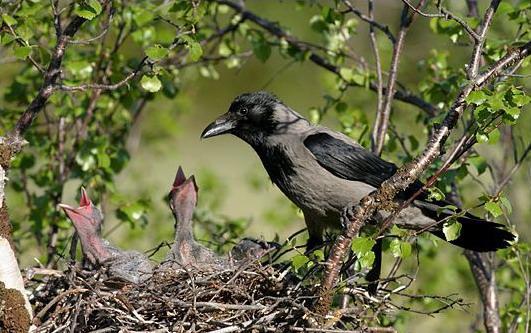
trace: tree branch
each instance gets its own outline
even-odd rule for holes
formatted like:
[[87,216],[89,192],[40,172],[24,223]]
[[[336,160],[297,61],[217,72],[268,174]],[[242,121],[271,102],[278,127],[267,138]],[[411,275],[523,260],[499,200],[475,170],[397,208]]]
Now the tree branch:
[[343,2],[348,8],[347,13],[350,12],[354,13],[357,16],[363,21],[369,24],[371,30],[372,29],[376,28],[383,32],[393,44],[397,41],[394,36],[391,32],[388,26],[380,24],[379,22],[375,21],[373,15],[370,14],[372,10],[369,10],[369,16],[364,15],[362,12],[357,9],[351,4],[349,0],[343,0]]
[[351,241],[356,235],[367,220],[379,209],[390,210],[394,213],[395,208],[392,202],[395,195],[417,179],[432,162],[441,155],[442,148],[452,130],[456,125],[458,120],[463,113],[467,105],[465,99],[471,92],[480,88],[490,79],[494,78],[499,71],[509,66],[515,62],[528,56],[531,49],[531,41],[521,47],[511,50],[488,70],[462,88],[458,96],[439,127],[433,132],[424,151],[411,162],[404,165],[390,178],[383,183],[380,188],[362,199],[354,209],[353,217],[349,224],[342,234],[338,236],[331,250],[330,255],[325,265],[325,271],[319,292],[319,299],[315,306],[315,310],[321,314],[326,313],[330,306],[332,290],[335,285],[342,262]]
[[493,266],[493,259],[489,253],[480,253],[465,249],[464,254],[468,262],[480,294],[483,305],[483,312],[484,324],[487,333],[496,333],[500,332],[501,321],[499,315],[499,309],[495,276]]
[[53,92],[53,87],[61,72],[61,66],[67,44],[86,20],[79,16],[75,16],[65,29],[58,39],[48,67],[44,74],[44,82],[36,96],[18,120],[14,130],[7,137],[22,137],[24,133],[29,127],[38,114],[42,109]]
[[468,64],[468,68],[467,73],[468,79],[474,79],[478,73],[479,67],[481,60],[481,56],[488,29],[490,25],[495,12],[499,6],[500,0],[492,0],[489,7],[486,11],[482,22],[481,27],[478,32],[479,35],[474,44],[473,54],[470,63]]
[[[276,24],[257,15],[247,10],[240,4],[227,0],[213,0],[216,2],[227,6],[238,12],[242,15],[242,19],[250,20],[274,36],[286,40],[287,43],[296,48],[309,54],[309,58],[313,63],[341,77],[339,72],[339,68],[329,62],[324,58],[315,53],[306,45],[280,28]],[[394,98],[401,101],[418,107],[430,115],[434,115],[438,112],[437,108],[424,100],[408,91],[399,90],[394,93]],[[369,87],[372,91],[377,91],[377,84],[370,82]]]
[[[377,76],[376,82],[377,102],[377,114],[381,111],[383,103],[383,79],[381,62],[380,55],[377,43],[376,35],[374,29],[374,27],[370,24],[369,31],[369,36],[375,59],[376,72]],[[368,0],[368,13],[370,20],[374,19],[374,4],[373,0]],[[375,149],[374,142],[373,144],[373,152]]]
[[451,12],[447,9],[439,5],[438,8],[441,13],[436,13],[432,14],[423,12],[417,8],[420,6],[415,7],[407,0],[401,0],[416,13],[424,17],[431,18],[440,18],[451,19],[455,21],[462,26],[465,30],[472,38],[475,41],[479,40],[480,36],[462,19]]
[[115,90],[123,86],[133,79],[138,76],[145,64],[148,60],[147,56],[142,59],[140,63],[135,70],[128,74],[123,79],[118,82],[114,84],[103,84],[99,83],[89,84],[85,84],[77,86],[57,85],[54,86],[54,90],[71,91],[103,90]]
[[[410,16],[409,13],[408,6],[404,5],[402,12],[399,32],[396,41],[393,46],[393,51],[387,85],[382,108],[377,114],[372,133],[372,138],[374,149],[376,154],[380,155],[382,151],[385,140],[385,136],[388,128],[391,111],[391,107],[393,99],[398,72],[399,61],[403,49],[405,37],[416,15],[415,10]],[[417,7],[421,7],[425,2],[425,0],[421,0]]]

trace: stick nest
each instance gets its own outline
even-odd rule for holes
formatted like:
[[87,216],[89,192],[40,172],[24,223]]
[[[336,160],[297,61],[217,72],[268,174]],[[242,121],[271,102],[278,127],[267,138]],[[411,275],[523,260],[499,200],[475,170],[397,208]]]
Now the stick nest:
[[60,331],[81,332],[126,332],[143,331],[154,332],[193,331],[208,332],[212,331],[227,332],[257,329],[261,331],[284,329],[294,330],[298,327],[306,327],[313,316],[308,309],[314,300],[311,290],[272,266],[254,263],[237,268],[220,271],[205,271],[194,269],[169,270],[156,272],[150,280],[141,284],[127,284],[107,279],[103,271],[85,271],[73,266],[63,273],[56,271],[55,275],[50,275],[39,281],[32,280],[33,293],[31,300],[35,309],[35,324],[38,332],[56,332]]

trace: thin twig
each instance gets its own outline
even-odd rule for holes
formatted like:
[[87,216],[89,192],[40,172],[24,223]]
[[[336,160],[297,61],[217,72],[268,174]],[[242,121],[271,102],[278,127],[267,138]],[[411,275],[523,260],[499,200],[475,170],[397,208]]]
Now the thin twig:
[[[340,72],[338,67],[330,63],[324,58],[315,53],[306,45],[293,36],[288,34],[274,23],[261,17],[246,9],[238,3],[227,0],[214,0],[218,3],[228,6],[242,15],[242,19],[249,20],[261,27],[277,38],[284,39],[287,43],[301,51],[309,53],[309,60],[321,67],[339,76]],[[438,111],[437,107],[427,102],[420,97],[415,95],[408,91],[402,90],[397,90],[394,94],[394,98],[403,102],[416,106],[431,115],[435,115]],[[371,82],[368,87],[375,92],[377,89],[377,85]]]
[[[416,16],[416,12],[409,14],[408,6],[404,5],[401,16],[400,27],[396,41],[393,46],[393,51],[390,69],[386,88],[386,92],[383,101],[383,105],[377,114],[372,133],[372,138],[375,154],[380,155],[381,154],[385,140],[385,136],[387,132],[391,110],[392,103],[394,95],[399,63],[403,48],[406,34]],[[421,0],[417,7],[421,7],[425,2],[425,0]]]
[[388,26],[382,24],[374,20],[374,18],[371,14],[371,9],[369,9],[369,16],[367,16],[357,9],[351,4],[349,0],[343,0],[343,3],[348,7],[348,11],[353,13],[357,16],[363,21],[369,24],[370,28],[372,29],[376,28],[383,32],[394,45],[396,40],[390,30]]
[[77,86],[58,85],[54,86],[54,89],[66,91],[76,91],[99,90],[115,90],[125,85],[139,75],[144,65],[147,62],[148,58],[147,56],[142,59],[140,63],[135,70],[128,74],[123,79],[118,82],[114,84],[101,84],[97,83],[93,84],[85,84]]
[[473,54],[469,63],[467,73],[468,79],[474,79],[478,74],[479,67],[481,60],[481,56],[488,29],[491,23],[493,17],[500,3],[500,0],[492,0],[489,6],[486,11],[480,28],[478,32],[479,35],[474,44]]
[[440,13],[426,13],[414,6],[407,0],[402,0],[407,6],[415,12],[420,15],[424,17],[431,18],[438,18],[451,19],[460,24],[471,37],[476,41],[480,39],[480,37],[465,21],[442,6],[438,6]]
[[[369,28],[369,35],[372,49],[374,54],[377,78],[376,82],[377,102],[377,114],[381,113],[383,102],[383,82],[381,61],[375,32],[374,31],[374,27],[371,25]],[[374,0],[368,0],[368,14],[370,19],[374,19]],[[373,151],[376,150],[373,142]]]

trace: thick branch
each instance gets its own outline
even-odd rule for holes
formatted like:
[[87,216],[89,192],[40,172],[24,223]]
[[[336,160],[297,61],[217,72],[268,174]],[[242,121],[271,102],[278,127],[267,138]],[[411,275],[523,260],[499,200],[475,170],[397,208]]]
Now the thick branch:
[[[259,16],[247,10],[240,4],[227,0],[215,0],[217,3],[227,5],[242,15],[242,19],[246,19],[253,22],[276,37],[283,39],[292,46],[304,52],[308,52],[310,60],[317,65],[339,76],[339,68],[329,62],[324,58],[315,53],[306,45],[280,28],[274,23]],[[418,107],[429,114],[434,115],[438,112],[437,108],[419,97],[407,91],[398,90],[394,94],[394,98],[401,101]],[[374,91],[377,91],[377,84],[371,81],[369,88]]]
[[481,297],[483,305],[483,312],[484,324],[487,333],[496,333],[500,332],[501,321],[499,315],[499,307],[497,293],[496,282],[492,260],[487,253],[480,253],[465,249],[464,254],[468,261]]
[[345,255],[351,241],[356,235],[367,220],[379,209],[392,209],[392,201],[395,195],[417,179],[432,162],[441,155],[442,148],[455,125],[467,106],[465,100],[471,92],[479,88],[503,69],[528,56],[531,48],[531,41],[524,46],[512,50],[484,73],[463,87],[442,123],[432,134],[424,151],[415,159],[401,168],[389,179],[384,182],[378,190],[363,198],[354,210],[353,218],[343,234],[339,236],[333,246],[329,257],[326,263],[325,272],[315,310],[322,314],[327,312],[329,308],[332,290],[336,282],[341,265],[340,264]]
[[29,127],[40,111],[44,108],[45,104],[53,91],[53,86],[57,80],[61,72],[61,66],[67,44],[87,19],[77,16],[75,16],[59,37],[51,58],[50,63],[44,75],[44,82],[36,96],[18,120],[14,130],[9,136],[12,137],[21,137]]

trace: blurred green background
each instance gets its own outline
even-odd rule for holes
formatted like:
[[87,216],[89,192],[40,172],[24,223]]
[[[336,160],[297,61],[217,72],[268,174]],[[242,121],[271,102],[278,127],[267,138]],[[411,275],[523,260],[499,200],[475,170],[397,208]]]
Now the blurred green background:
[[[116,207],[103,207],[106,213],[105,232],[108,239],[122,248],[147,250],[173,238],[173,221],[164,199],[169,189],[178,166],[182,166],[186,174],[195,174],[200,190],[199,197],[200,207],[206,207],[230,218],[248,220],[249,224],[246,235],[270,240],[276,235],[283,239],[295,231],[304,227],[304,222],[294,206],[271,184],[256,155],[244,142],[231,136],[224,136],[202,141],[198,138],[204,127],[217,116],[227,110],[233,98],[243,92],[267,90],[275,94],[287,104],[306,116],[310,108],[324,105],[324,95],[337,95],[335,77],[308,61],[293,63],[274,50],[271,57],[265,64],[251,56],[240,69],[227,69],[223,63],[215,66],[220,79],[204,78],[195,67],[180,71],[181,90],[173,101],[159,94],[144,110],[142,118],[132,130],[127,146],[132,159],[116,180],[117,191],[132,199],[148,198],[151,202],[147,225],[131,227],[115,218],[113,212]],[[413,314],[400,330],[406,332],[468,332],[478,313],[478,295],[465,259],[458,248],[439,242],[437,247],[429,256],[421,256],[419,269],[411,291],[442,295],[457,293],[472,305],[467,310],[450,309],[431,317]],[[407,36],[398,79],[414,92],[424,74],[417,64],[434,49],[450,52],[449,62],[454,65],[467,63],[470,48],[453,44],[446,38],[433,34],[430,29],[428,19],[418,18]],[[301,7],[297,11],[291,1],[256,1],[246,1],[247,8],[273,21],[280,22],[300,39],[318,43],[322,42],[319,35],[310,29],[308,22],[312,16],[319,14],[318,7]],[[512,219],[522,239],[529,241],[531,210],[528,202],[531,197],[531,166],[526,162],[505,190],[513,205]],[[425,142],[426,130],[414,122],[418,110],[399,102],[395,102],[393,120],[398,132],[416,136],[422,147]],[[344,99],[350,107],[358,108],[372,123],[375,111],[376,94],[361,88],[349,88]],[[402,5],[401,1],[377,1],[376,18],[396,30]],[[373,58],[369,43],[367,25],[359,23],[357,35],[350,41],[356,52],[372,63]],[[462,194],[466,207],[474,206],[483,189],[469,176],[462,185]],[[22,254],[20,258],[23,268],[34,264],[33,258],[40,256],[31,239],[21,241]],[[18,72],[20,64],[0,64],[0,95]],[[502,163],[503,147],[480,144],[477,149],[490,163]],[[523,112],[515,131],[527,144],[531,139],[531,117],[528,112]],[[13,219],[22,218],[16,211],[25,204],[21,193],[9,191],[8,202]],[[508,37],[514,32],[512,26],[504,24],[503,17],[495,17],[492,36]],[[379,35],[384,67],[389,68],[391,46],[384,36]],[[62,202],[74,204],[78,183],[68,184]],[[340,129],[335,113],[324,116],[323,122],[333,128]],[[448,1],[458,12],[464,13],[465,1]],[[403,270],[414,272],[416,258],[410,257]],[[485,173],[479,178],[489,187],[493,182]],[[388,272],[392,258],[386,258],[383,272]],[[389,160],[398,161],[397,156],[385,156]],[[480,1],[480,10],[484,10],[486,1]],[[164,250],[155,257],[164,257]],[[132,47],[128,52],[139,52]]]

